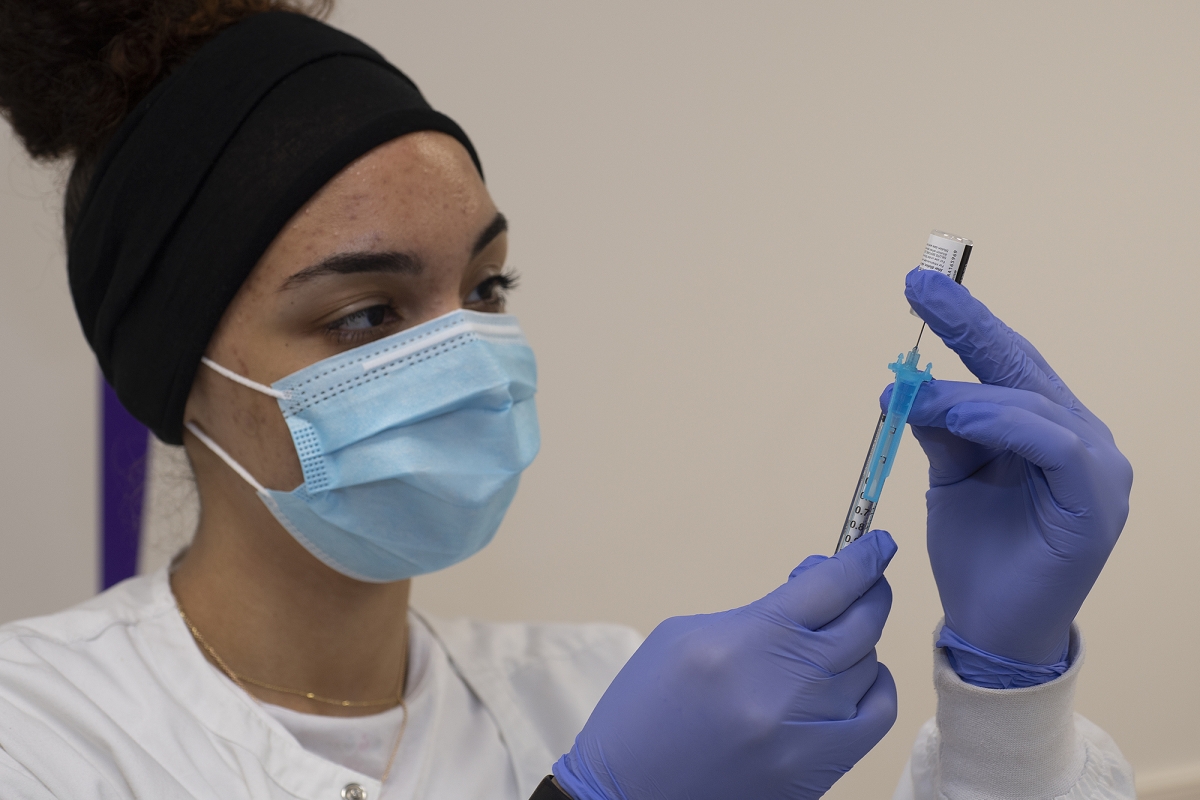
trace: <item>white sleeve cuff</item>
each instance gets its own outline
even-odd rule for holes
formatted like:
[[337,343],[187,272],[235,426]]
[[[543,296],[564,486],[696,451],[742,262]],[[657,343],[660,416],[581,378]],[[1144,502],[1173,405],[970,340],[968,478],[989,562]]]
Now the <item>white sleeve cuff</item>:
[[1131,800],[1135,797],[1131,769],[1113,740],[1099,728],[1072,711],[1075,684],[1084,659],[1084,643],[1077,628],[1071,627],[1067,673],[1040,686],[1015,689],[986,689],[967,684],[954,672],[941,648],[934,651],[934,682],[938,697],[937,717],[924,725],[914,746],[909,768],[913,797],[917,800],[1006,800],[1010,798],[1068,798],[1072,800]]

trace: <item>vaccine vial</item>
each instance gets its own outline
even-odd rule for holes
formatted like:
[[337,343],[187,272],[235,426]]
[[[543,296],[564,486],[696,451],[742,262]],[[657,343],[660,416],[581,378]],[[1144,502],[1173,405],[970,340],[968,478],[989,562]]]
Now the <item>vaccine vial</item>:
[[[939,271],[961,284],[973,246],[972,240],[934,229],[927,240],[923,257],[918,269]],[[918,316],[915,311],[910,308],[910,314]]]
[[936,270],[961,284],[973,246],[972,240],[934,229],[930,235],[926,244],[923,258],[919,268],[925,270]]

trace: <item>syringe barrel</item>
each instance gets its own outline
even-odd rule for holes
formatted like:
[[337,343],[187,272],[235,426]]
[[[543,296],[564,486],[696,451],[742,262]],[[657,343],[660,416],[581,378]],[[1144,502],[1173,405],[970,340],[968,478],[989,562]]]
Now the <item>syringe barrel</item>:
[[886,414],[881,414],[869,447],[853,498],[835,550],[835,554],[848,544],[856,540],[870,530],[877,502],[865,500],[864,493],[873,455],[885,423]]

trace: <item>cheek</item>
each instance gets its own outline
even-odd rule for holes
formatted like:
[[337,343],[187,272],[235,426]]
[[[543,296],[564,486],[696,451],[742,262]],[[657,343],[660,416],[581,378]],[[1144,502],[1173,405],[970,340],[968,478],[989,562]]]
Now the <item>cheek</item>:
[[[196,420],[206,432],[257,480],[267,488],[290,491],[303,482],[302,472],[289,431],[275,399],[255,393],[203,368],[193,387],[185,418]],[[221,461],[219,469],[230,469]]]
[[303,475],[289,429],[274,399],[263,396],[253,398],[253,403],[244,406],[237,411],[234,422],[239,434],[249,443],[253,443],[258,470],[253,473],[264,486],[273,489],[289,491],[303,483]]

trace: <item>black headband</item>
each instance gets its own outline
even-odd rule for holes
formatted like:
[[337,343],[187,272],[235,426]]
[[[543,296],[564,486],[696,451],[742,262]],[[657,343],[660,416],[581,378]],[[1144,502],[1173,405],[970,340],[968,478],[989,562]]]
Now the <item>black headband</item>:
[[76,311],[104,374],[128,410],[167,443],[181,444],[183,411],[198,364],[221,317],[254,265],[283,226],[317,191],[347,165],[382,143],[414,131],[441,131],[461,141],[482,173],[477,156],[465,133],[447,117],[433,110],[409,79],[363,42],[310,18],[282,11],[254,16],[220,33],[144,99],[118,129],[97,166],[69,243],[68,272]]

